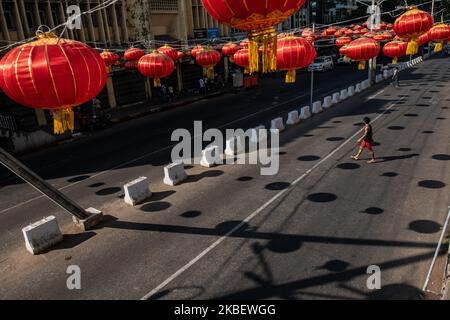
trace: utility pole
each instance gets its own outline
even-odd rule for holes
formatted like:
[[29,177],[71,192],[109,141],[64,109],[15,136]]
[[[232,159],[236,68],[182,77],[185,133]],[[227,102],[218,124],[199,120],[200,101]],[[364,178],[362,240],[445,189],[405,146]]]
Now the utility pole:
[[[314,79],[314,68],[312,68],[311,72],[311,76],[310,93],[310,108],[312,108],[313,103]],[[315,36],[315,23],[313,23],[312,26],[312,32],[314,38]],[[316,46],[314,40],[314,47]]]
[[[370,32],[372,32],[374,28],[375,27],[379,27],[381,14],[381,9],[377,2],[376,4],[375,1],[376,0],[372,0],[372,2],[369,11],[370,9],[370,16],[369,20]],[[368,76],[368,80],[370,84],[372,84],[373,76],[373,75],[376,70],[376,66],[377,58],[375,57],[369,60]]]

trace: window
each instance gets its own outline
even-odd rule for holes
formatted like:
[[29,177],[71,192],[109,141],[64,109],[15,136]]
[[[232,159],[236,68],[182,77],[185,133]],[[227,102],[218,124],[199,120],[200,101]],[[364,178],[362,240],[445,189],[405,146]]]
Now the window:
[[174,12],[178,11],[178,0],[150,0],[150,7],[152,11],[174,11]]

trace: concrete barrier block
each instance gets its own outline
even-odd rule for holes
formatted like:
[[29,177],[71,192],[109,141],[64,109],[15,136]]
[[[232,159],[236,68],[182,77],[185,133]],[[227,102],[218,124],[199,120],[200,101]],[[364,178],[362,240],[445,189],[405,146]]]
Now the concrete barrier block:
[[164,167],[164,173],[165,175],[163,181],[165,184],[173,186],[180,183],[181,182],[187,178],[187,175],[184,168],[184,164],[179,162],[175,162],[168,165]]
[[332,97],[330,96],[326,96],[324,99],[322,106],[322,107],[328,109],[326,108],[330,108],[333,104]]
[[250,129],[251,132],[250,137],[250,141],[254,143],[267,139],[267,133],[266,129],[264,125],[261,125],[254,128]]
[[202,156],[200,161],[200,165],[204,167],[208,167],[208,168],[216,166],[219,162],[220,160],[219,147],[217,146],[207,146],[202,152]]
[[271,121],[271,127],[272,131],[273,129],[281,131],[283,131],[285,128],[283,121],[284,120],[280,117],[276,118]]
[[103,220],[103,212],[94,208],[91,207],[85,210],[89,215],[86,219],[79,219],[73,215],[72,219],[74,223],[77,227],[83,231],[86,231],[91,229],[98,224]]
[[45,218],[27,226],[22,229],[22,231],[25,241],[25,245],[27,250],[34,255],[41,253],[63,240],[63,237],[60,230],[55,216],[50,216]]
[[349,97],[352,97],[355,93],[355,87],[353,86],[349,86],[347,90],[347,93]]
[[369,88],[370,86],[370,84],[368,80],[363,80],[365,81],[361,82],[361,86],[362,90],[365,90]]
[[340,91],[340,95],[339,97],[340,101],[346,100],[348,98],[347,89],[344,89]]
[[242,139],[244,138],[239,136],[235,136],[225,141],[227,142],[226,143],[224,153],[226,156],[230,156],[232,157],[238,154],[243,151],[243,144]]
[[292,125],[296,124],[300,121],[299,116],[299,114],[297,110],[294,110],[288,113],[288,118],[286,122],[287,125]]
[[335,92],[334,94],[333,92],[332,99],[332,103],[334,104],[338,104],[340,101],[340,94],[339,92]]
[[124,185],[124,195],[125,193],[124,199],[125,203],[134,206],[141,203],[152,195],[152,193],[149,187],[148,177],[141,177],[134,180]]
[[317,101],[313,103],[312,112],[313,114],[317,114],[321,112],[323,112],[322,105],[321,101]]
[[305,106],[300,109],[300,119],[304,120],[309,118],[311,117],[311,113],[310,106]]
[[360,93],[362,91],[361,86],[360,82],[359,84],[358,82],[355,87],[355,93]]

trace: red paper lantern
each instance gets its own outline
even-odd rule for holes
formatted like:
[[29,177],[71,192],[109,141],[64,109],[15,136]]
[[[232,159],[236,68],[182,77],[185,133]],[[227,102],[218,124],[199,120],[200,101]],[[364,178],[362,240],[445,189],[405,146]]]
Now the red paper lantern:
[[337,31],[338,30],[334,27],[330,27],[328,28],[324,31],[326,36],[333,36]]
[[176,61],[178,58],[178,51],[174,48],[166,44],[165,45],[157,49],[158,52],[165,54],[170,57],[173,61]]
[[426,44],[432,41],[431,37],[429,32],[427,32],[423,34],[419,37],[418,42],[419,46],[425,45]]
[[191,51],[191,53],[192,57],[196,58],[197,54],[203,50],[204,48],[200,45],[198,45],[194,47]]
[[393,59],[391,64],[396,64],[398,60],[399,57],[406,55],[407,45],[407,43],[402,41],[392,41],[385,44],[382,51],[384,55]]
[[175,68],[174,60],[167,55],[155,50],[151,53],[141,57],[138,63],[138,69],[141,74],[146,77],[154,79],[154,83],[155,87],[160,87],[161,85],[160,79],[171,75]]
[[385,36],[382,34],[376,34],[371,37],[375,40],[380,42],[386,40]]
[[230,42],[226,44],[222,47],[222,53],[226,56],[230,58],[230,60],[233,60],[233,57],[235,53],[239,50],[239,46],[231,42]]
[[348,29],[344,31],[344,35],[348,36],[352,36],[354,33],[354,31],[350,29]]
[[302,31],[301,36],[305,38],[309,36],[314,36],[314,33],[312,29],[310,28],[306,28]]
[[77,41],[65,39],[58,39],[54,34],[46,33],[38,35],[38,40],[13,48],[3,57],[0,63],[0,85],[4,92],[13,100],[22,105],[37,109],[48,109],[54,112],[54,133],[63,133],[67,130],[73,131],[73,114],[72,107],[80,105],[96,97],[101,91],[105,85],[107,77],[106,67],[103,58],[93,49],[87,45]]
[[289,36],[285,38],[278,40],[277,45],[277,65],[279,70],[287,70],[286,78],[285,83],[294,83],[296,78],[296,69],[304,68],[310,64],[315,58],[317,54],[314,48],[311,43],[300,37]]
[[408,44],[407,53],[409,55],[417,54],[419,45],[418,42],[418,38],[423,34],[429,30],[433,25],[433,20],[432,16],[428,13],[424,11],[417,9],[417,7],[411,7],[406,12],[396,19],[394,26],[395,31],[398,36],[407,38],[410,40]]
[[375,57],[379,54],[380,49],[380,45],[375,39],[365,38],[360,38],[353,41],[347,45],[345,52],[347,56],[353,60],[360,62],[358,68],[360,70],[365,70],[366,61]]
[[108,67],[108,71],[111,71],[111,66],[115,64],[120,58],[117,54],[104,50],[100,55],[104,61],[106,66]]
[[447,25],[443,23],[439,23],[434,26],[430,29],[428,33],[432,41],[435,41],[436,43],[434,50],[435,52],[439,52],[442,51],[443,43],[450,35],[450,27]]
[[128,61],[138,61],[141,57],[145,55],[145,54],[144,50],[137,48],[130,48],[124,52],[124,59]]
[[177,51],[177,59],[178,61],[184,59],[185,55],[185,53],[180,51]]
[[136,60],[132,61],[127,61],[124,65],[125,69],[129,70],[133,70],[137,69],[138,63],[138,61]]
[[308,36],[304,37],[305,40],[311,43],[312,43],[316,40],[315,36],[311,35],[312,36]]
[[[277,36],[274,26],[284,21],[298,11],[305,2],[305,0],[293,0],[273,1],[249,0],[245,1],[237,0],[202,0],[203,5],[208,13],[215,19],[220,22],[233,28],[247,31],[249,34],[250,73],[259,71],[259,59],[258,48],[261,43],[267,51],[270,46],[267,44],[271,43],[273,48],[276,46]],[[273,49],[272,52],[264,52],[262,62],[263,72],[276,71],[276,64],[275,53]]]
[[339,49],[340,48],[345,45],[351,42],[352,40],[353,39],[347,36],[342,36],[344,37],[340,37],[335,40],[336,45]]
[[196,54],[196,60],[197,64],[201,65],[202,67],[207,69],[207,74],[208,78],[214,78],[214,66],[219,63],[221,58],[221,54],[217,51],[209,48],[206,48],[200,52]]
[[233,57],[234,61],[234,63],[238,65],[239,66],[246,68],[245,69],[244,73],[248,74],[249,72],[249,68],[248,70],[249,64],[249,52],[248,48],[243,48],[245,49],[241,49],[236,52]]

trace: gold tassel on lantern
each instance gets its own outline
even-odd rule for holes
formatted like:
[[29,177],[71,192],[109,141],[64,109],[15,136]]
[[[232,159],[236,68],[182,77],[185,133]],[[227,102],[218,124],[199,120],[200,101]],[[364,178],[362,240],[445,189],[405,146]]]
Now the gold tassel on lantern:
[[55,110],[53,111],[54,127],[54,134],[63,134],[67,131],[73,132],[74,130],[74,113],[72,109],[73,108],[63,108],[65,109]]
[[275,29],[272,28],[271,32],[270,33],[270,37],[271,47],[269,52],[268,53],[270,63],[269,66],[269,72],[275,72],[277,69],[277,35]]
[[207,77],[210,79],[214,79],[214,68],[213,66],[209,66],[208,68],[207,66]]
[[365,70],[366,64],[366,60],[361,60],[360,62],[359,60],[358,69],[359,70]]
[[250,72],[249,71],[249,67],[245,67],[244,72],[244,74],[249,74]]
[[442,51],[443,47],[443,42],[437,42],[435,46],[434,51],[436,53]]
[[350,58],[346,55],[344,55],[344,59],[343,57],[344,62],[349,62],[350,60]]
[[161,82],[160,78],[155,78],[154,81],[154,87],[161,87]]
[[285,83],[295,83],[296,79],[296,71],[295,69],[293,70],[289,70],[286,74]]
[[259,33],[253,33],[249,35],[249,43],[248,47],[249,53],[249,68],[251,74],[255,73],[259,71],[259,52],[258,43]]
[[418,40],[416,39],[411,39],[409,43],[408,44],[407,48],[406,55],[412,55],[417,54],[419,46]]
[[394,57],[392,61],[392,64],[397,64],[398,62],[398,57]]

